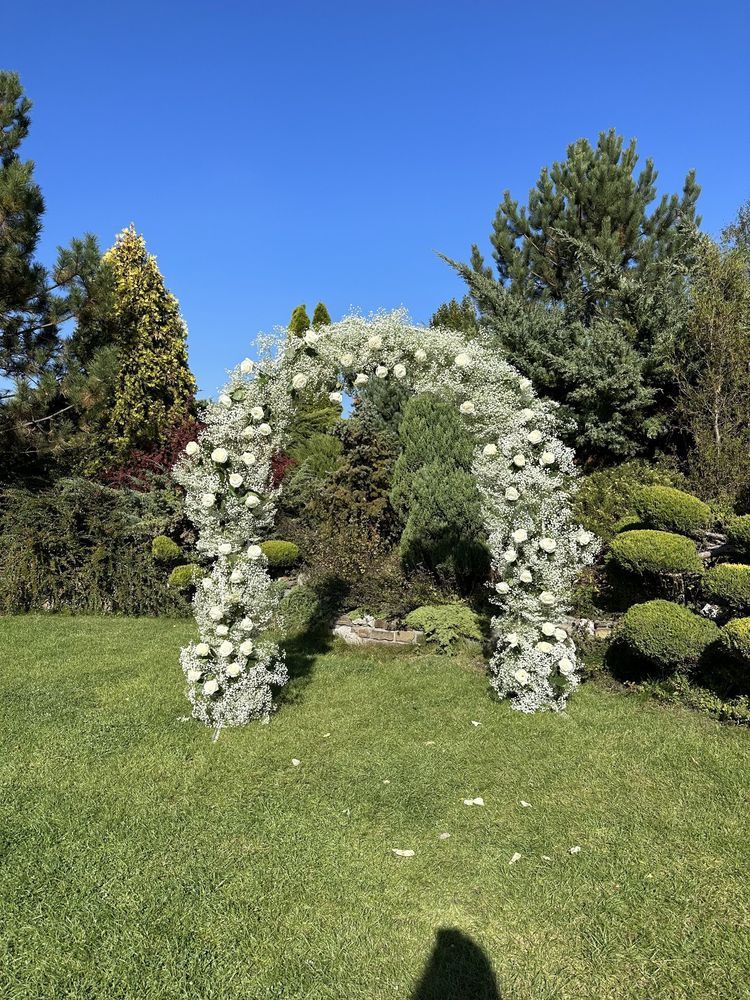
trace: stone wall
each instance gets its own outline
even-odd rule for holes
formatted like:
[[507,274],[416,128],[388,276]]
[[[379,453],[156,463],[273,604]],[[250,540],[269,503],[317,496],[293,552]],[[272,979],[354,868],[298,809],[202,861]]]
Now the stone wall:
[[414,645],[422,641],[424,637],[423,633],[415,630],[402,629],[395,627],[395,623],[379,619],[374,619],[368,616],[354,619],[346,615],[338,619],[335,623],[333,629],[334,634],[349,644],[356,645],[370,643],[384,644],[392,646]]

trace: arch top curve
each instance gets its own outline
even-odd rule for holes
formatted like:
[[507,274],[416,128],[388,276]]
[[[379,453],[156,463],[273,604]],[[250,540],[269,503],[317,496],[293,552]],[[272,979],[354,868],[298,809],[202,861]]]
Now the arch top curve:
[[186,510],[198,529],[198,549],[212,565],[195,592],[194,609],[202,640],[183,649],[181,659],[195,716],[212,725],[234,725],[269,716],[273,688],[286,682],[282,654],[262,637],[273,612],[270,581],[258,543],[270,533],[274,522],[276,494],[271,485],[272,458],[284,447],[296,400],[301,394],[326,392],[337,403],[372,380],[403,385],[414,395],[431,392],[453,400],[475,442],[473,471],[479,491],[492,562],[491,599],[497,611],[492,623],[498,639],[489,666],[492,687],[521,711],[561,708],[579,680],[574,644],[559,621],[575,576],[596,554],[595,539],[572,521],[570,505],[576,474],[572,451],[557,438],[555,406],[538,398],[526,380],[480,336],[469,340],[456,331],[413,325],[403,309],[364,316],[355,314],[299,337],[286,335],[257,363],[247,359],[233,369],[216,403],[209,404],[205,428],[197,442],[190,442],[173,475],[186,490]]

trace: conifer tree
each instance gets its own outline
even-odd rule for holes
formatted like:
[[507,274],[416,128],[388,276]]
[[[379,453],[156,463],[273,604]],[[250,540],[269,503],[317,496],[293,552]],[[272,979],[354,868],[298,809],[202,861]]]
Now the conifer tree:
[[310,328],[310,321],[307,313],[305,304],[300,304],[293,310],[288,328],[291,334],[298,337],[302,337],[306,331]]
[[438,307],[430,320],[430,327],[443,327],[465,333],[469,337],[475,335],[479,330],[476,307],[471,297],[466,295],[459,302],[454,298]]
[[323,302],[318,302],[313,313],[312,325],[314,329],[331,324],[331,318],[327,308]]
[[154,257],[148,254],[144,240],[131,226],[119,234],[115,245],[105,254],[105,261],[112,269],[114,280],[114,319],[117,330],[117,339],[123,351],[109,432],[118,454],[125,455],[134,448],[149,448],[162,441],[169,430],[189,417],[194,404],[196,384],[188,364],[185,325],[180,315],[177,300],[166,288]]

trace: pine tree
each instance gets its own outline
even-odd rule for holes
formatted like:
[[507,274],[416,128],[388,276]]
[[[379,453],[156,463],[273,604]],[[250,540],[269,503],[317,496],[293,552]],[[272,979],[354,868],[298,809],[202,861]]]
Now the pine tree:
[[327,308],[323,302],[318,302],[313,313],[312,325],[314,329],[331,324],[331,318]]
[[291,334],[298,337],[302,337],[306,331],[310,328],[310,321],[307,313],[305,304],[300,304],[293,310],[288,328]]
[[477,333],[479,328],[476,307],[471,297],[467,295],[459,302],[454,298],[438,307],[430,320],[430,327],[443,327],[465,333],[469,338]]
[[118,454],[122,457],[135,448],[148,449],[162,441],[170,430],[189,416],[194,404],[196,384],[188,365],[186,339],[187,332],[175,297],[168,292],[154,257],[148,254],[144,240],[132,226],[120,233],[114,246],[104,257],[114,275],[114,318],[117,330],[117,340],[123,351],[109,432]]

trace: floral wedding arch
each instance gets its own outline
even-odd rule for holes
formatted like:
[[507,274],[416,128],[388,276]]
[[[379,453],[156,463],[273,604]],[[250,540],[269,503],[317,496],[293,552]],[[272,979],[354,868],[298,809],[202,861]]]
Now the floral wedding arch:
[[570,502],[576,475],[572,452],[555,437],[555,405],[537,399],[529,383],[480,338],[469,340],[452,330],[411,325],[404,310],[363,317],[355,314],[297,338],[288,336],[276,352],[257,363],[247,359],[234,369],[218,401],[207,408],[206,427],[198,441],[189,443],[173,474],[186,490],[187,513],[199,529],[198,548],[211,567],[198,585],[193,606],[201,640],[182,649],[181,660],[195,717],[215,727],[240,725],[270,716],[273,690],[288,680],[282,652],[264,636],[278,604],[259,542],[272,532],[277,494],[271,487],[271,458],[282,449],[299,393],[326,391],[335,402],[374,379],[404,382],[414,396],[430,391],[455,402],[476,442],[473,469],[480,495],[492,563],[491,601],[498,611],[492,622],[497,644],[488,664],[492,687],[521,711],[562,708],[579,681],[574,644],[560,620],[575,576],[595,556],[595,538],[571,520]]

